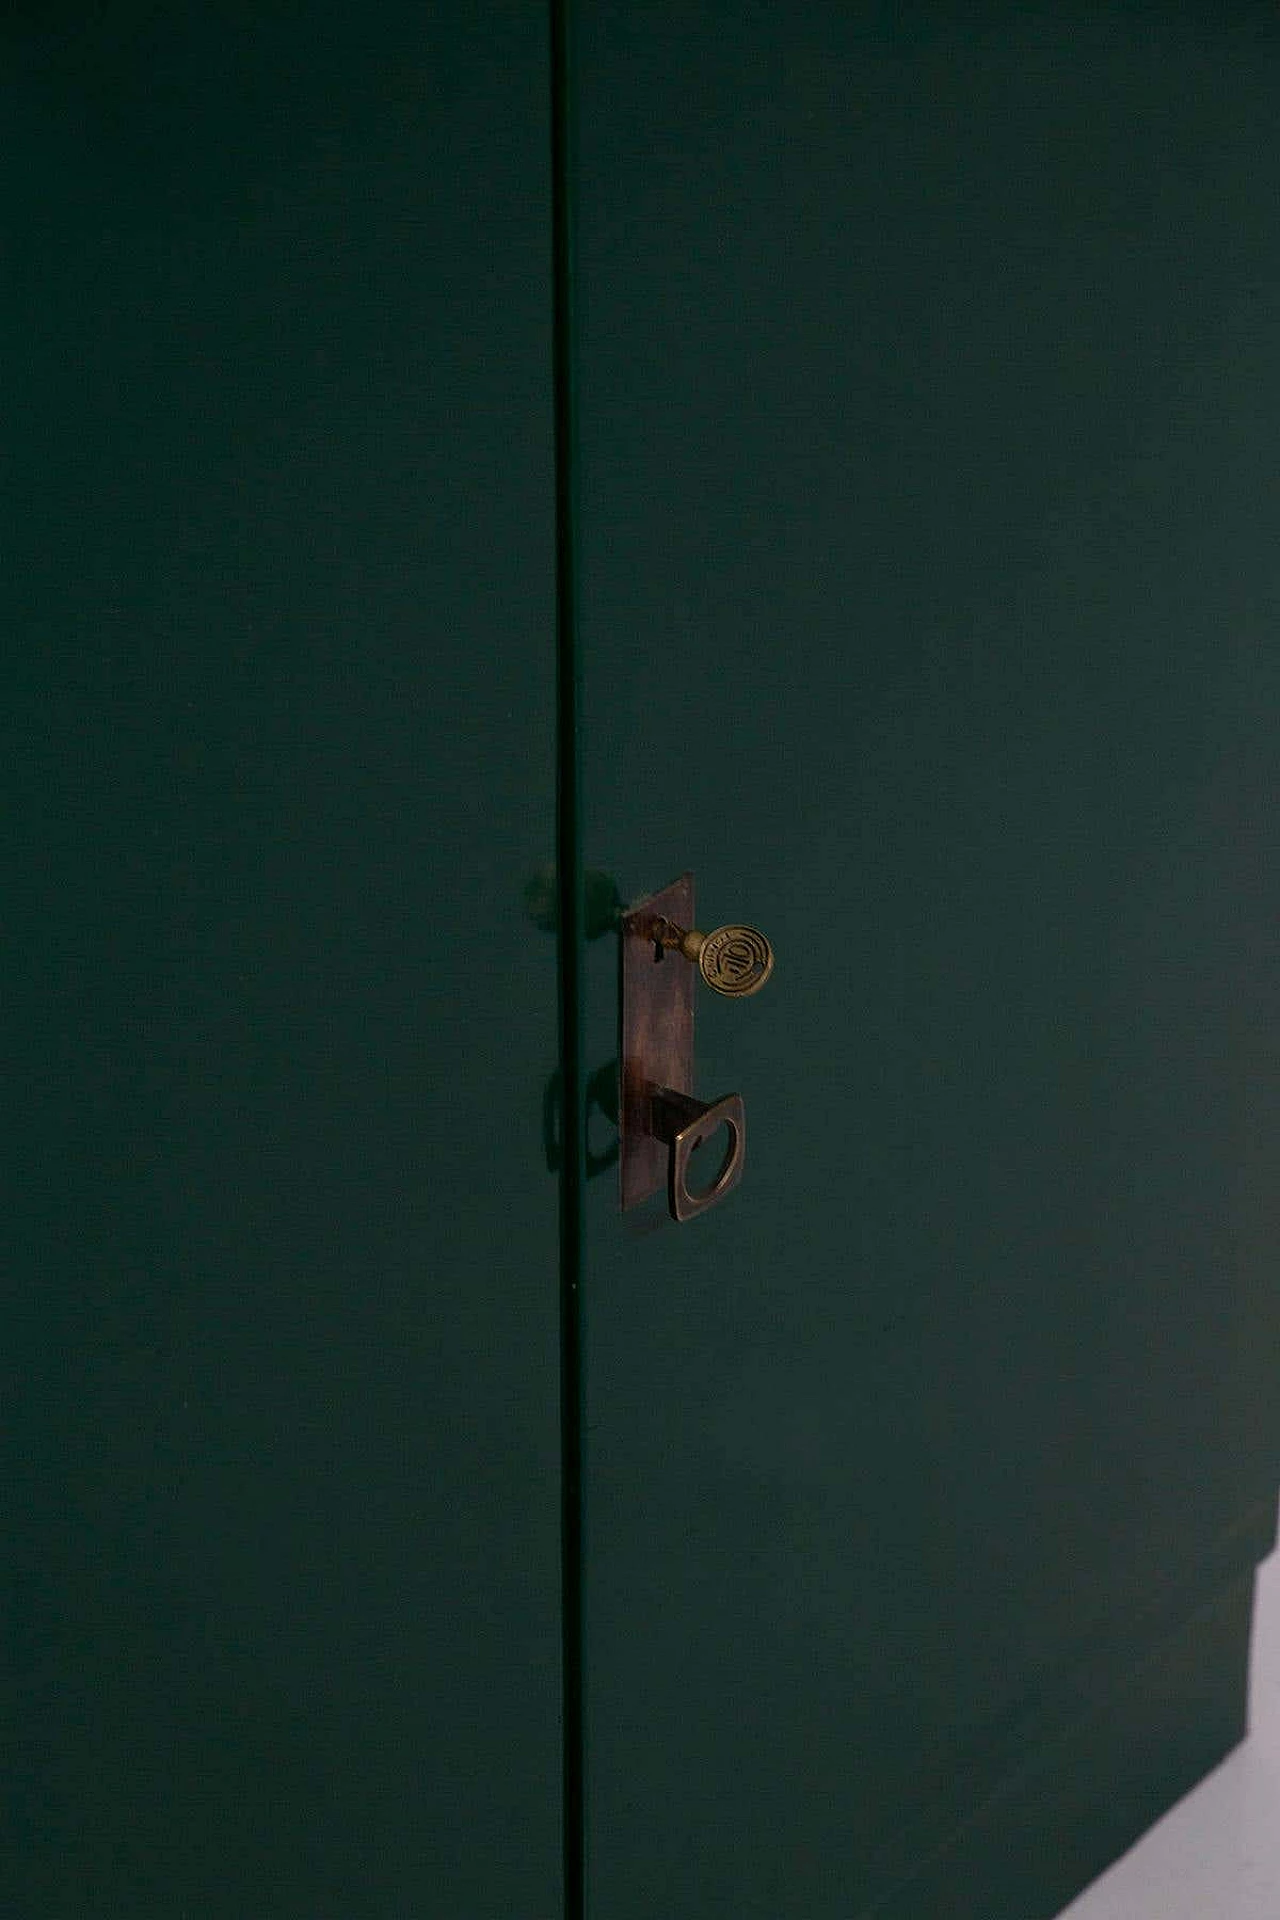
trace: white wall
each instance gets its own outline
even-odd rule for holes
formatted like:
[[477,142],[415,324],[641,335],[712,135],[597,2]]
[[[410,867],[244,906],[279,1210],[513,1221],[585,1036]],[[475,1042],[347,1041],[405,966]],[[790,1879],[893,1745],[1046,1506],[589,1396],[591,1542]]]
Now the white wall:
[[1255,1619],[1251,1687],[1251,1737],[1064,1912],[1060,1920],[1280,1920],[1280,1555],[1275,1555],[1260,1571]]

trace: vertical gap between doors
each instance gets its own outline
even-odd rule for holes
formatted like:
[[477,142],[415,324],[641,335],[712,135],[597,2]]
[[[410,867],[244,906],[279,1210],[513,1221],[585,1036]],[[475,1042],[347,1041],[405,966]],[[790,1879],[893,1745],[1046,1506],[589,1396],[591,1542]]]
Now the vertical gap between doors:
[[564,1920],[584,1920],[584,1852],[582,1570],[581,1282],[583,1234],[584,1126],[581,970],[584,934],[580,818],[580,764],[581,682],[577,626],[576,425],[574,384],[571,0],[550,0],[550,136],[551,140],[557,703],[557,822],[559,1037],[563,1096],[559,1210],[560,1278],[560,1337],[562,1764]]

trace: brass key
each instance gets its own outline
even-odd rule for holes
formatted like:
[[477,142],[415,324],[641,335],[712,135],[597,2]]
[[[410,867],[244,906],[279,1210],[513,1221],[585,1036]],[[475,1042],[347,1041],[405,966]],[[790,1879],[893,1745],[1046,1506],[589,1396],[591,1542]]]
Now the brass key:
[[745,997],[755,993],[766,983],[774,967],[774,952],[768,939],[754,927],[733,924],[720,927],[708,934],[682,928],[667,919],[659,918],[653,924],[653,934],[659,957],[664,950],[676,950],[697,966],[705,983],[719,994],[730,997]]

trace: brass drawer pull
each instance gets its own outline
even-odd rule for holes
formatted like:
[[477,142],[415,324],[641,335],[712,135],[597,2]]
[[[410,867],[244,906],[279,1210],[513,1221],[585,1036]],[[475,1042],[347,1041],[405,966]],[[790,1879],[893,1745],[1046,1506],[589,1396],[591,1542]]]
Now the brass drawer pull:
[[[667,1181],[669,1212],[680,1223],[697,1216],[724,1198],[741,1180],[745,1156],[745,1118],[741,1096],[733,1093],[709,1105],[665,1088],[657,1088],[651,1096],[651,1122],[655,1134],[668,1146]],[[722,1164],[709,1186],[697,1192],[688,1184],[692,1155],[723,1123],[728,1131],[728,1143]]]

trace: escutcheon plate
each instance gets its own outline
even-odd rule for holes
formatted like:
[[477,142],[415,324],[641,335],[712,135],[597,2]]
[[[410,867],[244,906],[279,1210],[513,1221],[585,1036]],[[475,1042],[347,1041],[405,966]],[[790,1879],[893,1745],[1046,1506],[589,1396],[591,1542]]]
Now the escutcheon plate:
[[620,1193],[622,1209],[630,1209],[667,1186],[670,1148],[656,1133],[652,1104],[655,1091],[660,1087],[691,1096],[693,1091],[694,996],[698,973],[677,953],[663,952],[655,937],[655,924],[664,919],[689,928],[695,924],[693,875],[687,872],[667,888],[633,905],[621,919],[620,958]]

